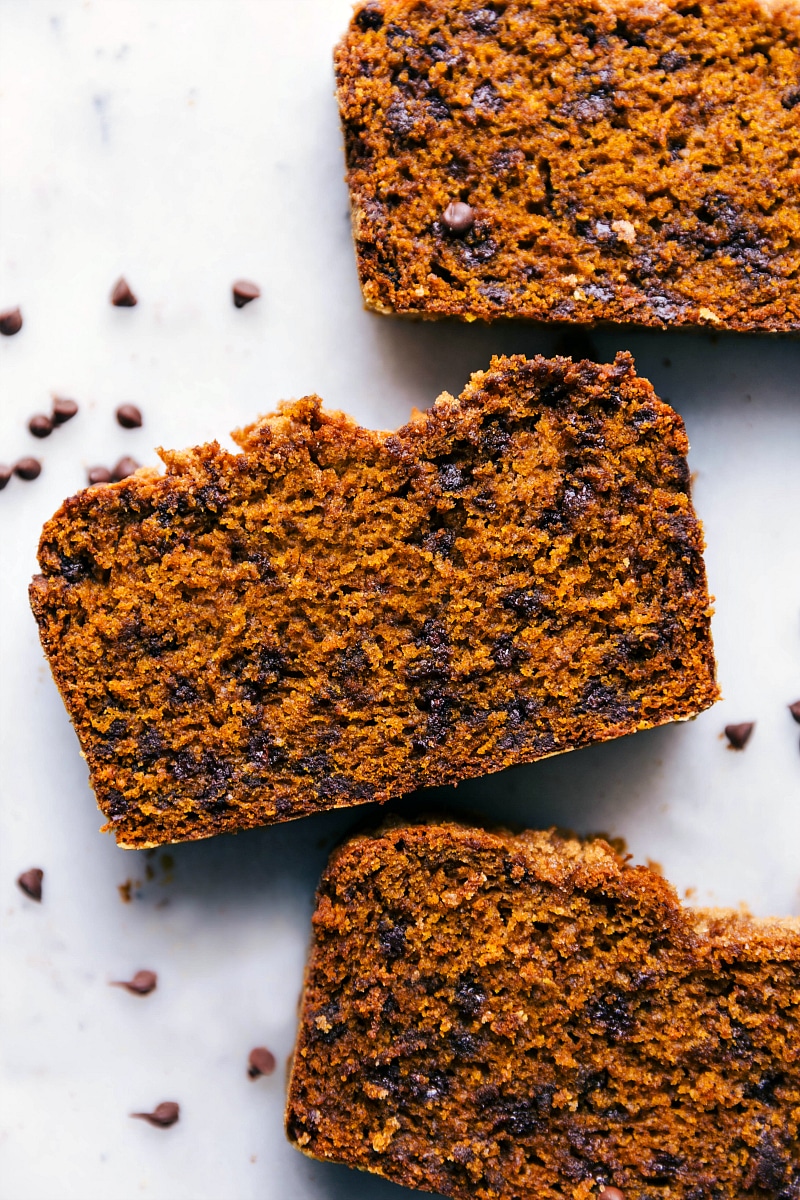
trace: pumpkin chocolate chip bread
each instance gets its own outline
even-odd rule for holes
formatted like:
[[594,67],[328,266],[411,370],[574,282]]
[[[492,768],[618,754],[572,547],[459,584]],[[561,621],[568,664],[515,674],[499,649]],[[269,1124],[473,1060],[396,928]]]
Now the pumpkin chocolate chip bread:
[[287,1109],[287,1135],[296,1146],[314,1157],[361,1168],[405,1185],[463,1200],[588,1200],[599,1197],[629,1200],[796,1200],[800,1195],[800,920],[762,921],[724,912],[683,910],[670,884],[645,868],[627,866],[604,841],[582,842],[550,833],[489,832],[452,823],[394,824],[373,835],[359,835],[334,853],[320,886]]
[[489,372],[476,374],[459,400],[444,394],[428,413],[394,434],[371,432],[306,397],[236,435],[241,455],[211,445],[164,455],[166,475],[144,470],[116,485],[89,488],[68,500],[44,528],[31,599],[48,659],[88,761],[96,796],[121,846],[133,847],[196,838],[407,793],[421,785],[452,782],[696,714],[717,699],[700,528],[691,506],[683,423],[621,354],[612,366],[557,359],[495,359]]
[[339,101],[344,130],[359,271],[366,304],[381,311],[431,317],[492,318],[502,316],[569,322],[619,321],[650,325],[705,324],[722,328],[782,331],[800,328],[800,6],[790,0],[621,1],[553,0],[382,0],[360,5],[336,55]]

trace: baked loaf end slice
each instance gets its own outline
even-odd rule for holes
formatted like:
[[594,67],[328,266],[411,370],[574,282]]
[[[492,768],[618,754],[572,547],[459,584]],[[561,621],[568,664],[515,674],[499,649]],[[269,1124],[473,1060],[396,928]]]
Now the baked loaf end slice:
[[623,1190],[625,1200],[757,1200],[796,1200],[800,1189],[800,920],[758,921],[730,913],[683,910],[672,887],[646,868],[630,868],[603,841],[580,842],[548,832],[514,835],[449,824],[395,824],[372,836],[358,836],[334,854],[319,890],[287,1110],[287,1136],[308,1155],[372,1171],[405,1185],[464,1200],[590,1200],[606,1186]]
[[335,57],[359,270],[366,304],[377,310],[422,316],[513,317],[570,322],[618,321],[649,325],[703,324],[736,329],[787,331],[800,326],[800,71],[800,5],[749,0],[622,2],[516,0],[482,4],[479,0],[381,0],[360,5]]
[[690,502],[684,426],[622,355],[613,366],[555,360],[496,359],[489,372],[475,375],[460,399],[443,395],[428,414],[394,434],[371,432],[305,398],[238,434],[239,456],[212,445],[164,456],[168,473],[143,472],[115,485],[88,489],[69,499],[44,529],[31,599],[48,659],[82,744],[99,804],[122,846],[140,846],[194,838],[407,793],[420,785],[452,782],[698,713],[717,698],[701,533]]

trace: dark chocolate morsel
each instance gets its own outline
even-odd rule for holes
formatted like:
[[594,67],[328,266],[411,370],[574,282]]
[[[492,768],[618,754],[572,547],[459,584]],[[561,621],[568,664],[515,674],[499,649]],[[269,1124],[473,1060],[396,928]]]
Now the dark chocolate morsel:
[[466,233],[472,228],[475,218],[474,212],[470,205],[457,201],[449,204],[445,210],[442,217],[443,222],[450,232],[459,235]]
[[113,482],[118,482],[132,475],[139,468],[140,464],[132,458],[126,456],[119,460],[112,470],[111,474]]
[[272,1074],[276,1066],[276,1061],[274,1056],[270,1050],[264,1047],[257,1047],[250,1051],[248,1062],[248,1074],[251,1079]]
[[148,970],[139,970],[134,975],[131,980],[125,981],[112,981],[111,986],[115,986],[124,988],[133,994],[144,996],[149,994],[156,989],[157,983],[157,976],[155,972]]
[[44,873],[42,869],[38,868],[31,868],[20,875],[16,881],[19,888],[31,899],[38,902],[42,901],[42,884]]
[[101,466],[97,466],[88,469],[87,473],[87,477],[89,485],[93,485],[104,484],[112,482],[112,472],[108,468]]
[[788,706],[790,712],[795,721],[800,725],[800,699]]
[[119,425],[127,429],[132,429],[141,427],[143,423],[142,413],[138,407],[132,404],[123,404],[116,409],[116,418]]
[[730,748],[737,750],[742,750],[745,746],[750,738],[754,728],[755,722],[747,722],[725,726],[724,732],[729,744]]
[[65,423],[77,414],[79,406],[75,400],[64,397],[56,396],[53,399],[52,414],[52,419],[55,425],[60,425]]
[[29,432],[34,436],[38,438],[47,438],[52,432],[54,427],[54,423],[51,417],[44,414],[36,414],[29,420],[28,425]]
[[111,302],[114,307],[134,307],[138,303],[137,299],[124,277],[120,277],[114,286],[111,295]]
[[15,475],[24,480],[29,481],[35,480],[41,473],[42,467],[40,462],[36,458],[30,457],[25,457],[17,461],[13,469]]
[[0,490],[3,490],[7,485],[13,474],[13,469],[9,466],[4,464],[0,464]]
[[253,282],[245,280],[237,280],[232,286],[232,290],[233,300],[235,307],[240,308],[261,296],[261,291],[258,285]]
[[355,14],[355,22],[363,31],[372,30],[378,30],[383,26],[384,20],[383,12],[377,4],[371,2],[367,4]]
[[19,332],[23,324],[22,314],[18,307],[0,312],[0,334],[7,336],[12,336]]
[[179,1105],[175,1102],[167,1101],[157,1105],[153,1112],[149,1113],[143,1112],[137,1112],[129,1114],[133,1118],[145,1120],[152,1125],[161,1128],[169,1127],[178,1121],[180,1113]]

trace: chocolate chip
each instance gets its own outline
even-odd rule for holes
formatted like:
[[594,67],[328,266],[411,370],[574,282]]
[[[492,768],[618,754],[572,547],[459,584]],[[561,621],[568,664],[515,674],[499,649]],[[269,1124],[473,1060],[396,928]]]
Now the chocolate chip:
[[93,485],[106,484],[112,482],[112,473],[108,468],[101,466],[97,466],[88,469],[87,473],[87,477],[89,485]]
[[7,485],[13,474],[12,468],[4,464],[0,464],[0,490],[3,490]]
[[456,464],[444,464],[438,468],[437,477],[437,482],[444,492],[453,492],[461,490],[464,486],[466,482],[462,471]]
[[800,699],[788,706],[790,712],[796,722],[800,725]]
[[110,297],[112,305],[116,307],[133,307],[137,305],[138,301],[124,277],[120,277],[113,289]]
[[384,22],[384,16],[379,6],[373,3],[369,3],[355,14],[355,22],[363,31],[380,29]]
[[248,1062],[248,1074],[251,1079],[255,1079],[261,1076],[268,1076],[274,1072],[276,1065],[276,1061],[274,1056],[270,1050],[264,1047],[257,1047],[250,1051]]
[[23,324],[22,314],[19,308],[14,308],[0,312],[0,334],[7,336],[12,336],[19,332]]
[[52,418],[55,425],[62,425],[71,419],[77,414],[79,406],[75,400],[63,397],[56,396],[53,401],[52,412]]
[[117,482],[129,477],[138,469],[140,465],[137,461],[130,457],[122,457],[113,468],[111,472],[112,481]]
[[261,291],[258,285],[250,281],[244,280],[237,280],[232,287],[233,301],[236,308],[241,308],[261,296]]
[[25,457],[17,461],[13,469],[15,475],[24,480],[29,481],[35,480],[41,473],[42,467],[40,462],[36,458],[30,457]]
[[469,24],[476,32],[484,34],[490,34],[495,33],[499,18],[497,13],[490,9],[482,8],[468,15],[467,20]]
[[750,738],[754,728],[755,722],[747,722],[743,723],[727,725],[724,730],[725,735],[728,740],[730,748],[736,750],[742,750],[745,746]]
[[599,1194],[598,1200],[625,1200],[625,1195],[621,1190],[615,1187],[607,1186],[602,1189]]
[[459,201],[450,203],[443,213],[442,220],[446,227],[454,234],[461,235],[469,231],[474,224],[475,216],[473,209],[467,204]]
[[689,59],[685,56],[674,50],[670,50],[663,54],[658,61],[658,65],[665,73],[671,73],[682,69],[689,65]]
[[34,436],[38,438],[46,438],[51,434],[54,427],[53,419],[45,414],[36,414],[29,420],[28,425],[29,432]]
[[41,902],[42,898],[42,884],[44,873],[42,869],[38,868],[31,868],[20,875],[16,881],[18,886],[28,897],[37,902]]
[[115,986],[124,988],[133,994],[144,996],[149,994],[154,991],[157,985],[157,977],[156,973],[149,970],[140,970],[135,973],[131,980],[127,981],[112,981],[111,986]]
[[127,429],[141,428],[143,422],[142,414],[138,407],[132,404],[123,404],[116,409],[116,419],[119,425]]
[[130,1113],[131,1118],[142,1119],[154,1126],[161,1128],[170,1127],[178,1121],[180,1113],[179,1105],[175,1102],[167,1102],[159,1103],[153,1112],[149,1113],[143,1112]]

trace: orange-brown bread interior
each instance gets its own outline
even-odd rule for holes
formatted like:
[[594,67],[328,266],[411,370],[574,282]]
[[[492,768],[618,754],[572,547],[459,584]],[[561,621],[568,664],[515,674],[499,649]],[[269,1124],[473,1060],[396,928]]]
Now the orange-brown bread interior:
[[148,472],[73,496],[44,528],[31,599],[46,654],[86,755],[96,796],[121,845],[139,846],[200,837],[407,793],[421,785],[448,783],[695,714],[717,698],[701,533],[690,502],[684,425],[622,354],[613,366],[559,359],[504,359],[473,378],[461,398],[441,397],[426,416],[393,434],[370,432],[309,397],[238,434],[243,453],[234,455],[214,445],[165,454],[167,475]]
[[582,843],[549,833],[506,834],[450,824],[396,825],[371,836],[359,836],[335,853],[320,886],[287,1113],[287,1135],[306,1154],[375,1172],[399,1183],[463,1200],[589,1200],[614,1187],[631,1200],[796,1200],[800,1195],[800,920],[758,922],[729,914],[684,911],[670,885],[647,869],[626,867],[605,842]]
[[[700,324],[737,329],[794,330],[800,322],[800,10],[795,3],[758,4],[753,0],[653,0],[649,3],[552,0],[384,0],[359,6],[335,57],[359,270],[366,303],[380,310],[425,316],[518,317],[566,322],[618,321],[650,325]],[[454,233],[443,217],[452,202],[468,203],[474,216],[469,230]]]

